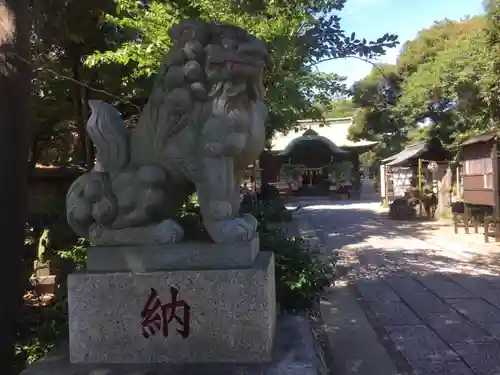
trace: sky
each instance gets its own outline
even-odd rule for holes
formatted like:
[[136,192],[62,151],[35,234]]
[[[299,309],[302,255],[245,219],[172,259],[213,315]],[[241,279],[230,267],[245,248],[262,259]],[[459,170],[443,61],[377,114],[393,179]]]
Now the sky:
[[[484,13],[483,0],[347,0],[344,8],[340,13],[342,27],[347,33],[356,32],[357,37],[365,38],[369,40],[374,40],[388,32],[397,34],[401,43],[398,47],[388,50],[385,56],[381,57],[377,62],[390,63],[395,63],[401,46],[405,41],[414,39],[420,30],[430,27],[435,21],[444,19],[459,20],[467,16],[472,16]],[[350,58],[326,62],[318,65],[319,70],[326,73],[336,73],[347,78],[346,82],[349,86],[356,81],[361,79],[369,73],[372,67],[369,63]]]

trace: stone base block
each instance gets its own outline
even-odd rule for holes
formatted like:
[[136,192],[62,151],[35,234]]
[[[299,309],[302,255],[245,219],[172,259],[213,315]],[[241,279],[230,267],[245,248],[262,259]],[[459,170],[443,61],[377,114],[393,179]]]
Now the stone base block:
[[280,315],[278,318],[274,343],[273,358],[271,362],[259,364],[248,364],[228,363],[218,364],[214,363],[208,364],[167,364],[163,363],[139,364],[73,364],[69,362],[67,343],[63,343],[51,352],[49,356],[31,365],[20,374],[23,375],[325,375],[327,372],[325,364],[321,361],[323,350],[313,336],[311,326],[308,320],[301,316]]
[[252,268],[224,270],[187,270],[137,273],[90,273],[72,274],[68,279],[68,292],[70,337],[70,360],[74,363],[256,363],[270,361],[274,336],[276,316],[274,257],[272,253],[260,252]]
[[227,244],[189,242],[177,244],[160,246],[126,247],[122,246],[116,247],[93,247],[87,250],[87,272],[140,272],[174,270],[193,269],[226,269],[249,268],[253,265],[259,251],[259,237],[255,236],[251,241]]

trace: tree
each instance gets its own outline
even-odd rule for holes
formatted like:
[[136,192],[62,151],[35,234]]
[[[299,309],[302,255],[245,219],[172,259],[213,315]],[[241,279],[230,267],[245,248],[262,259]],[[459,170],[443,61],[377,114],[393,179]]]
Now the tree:
[[484,100],[487,105],[490,121],[489,127],[497,130],[500,126],[500,0],[489,0],[486,7],[487,11],[486,42],[489,53],[489,62],[487,72],[487,77],[483,81]]
[[350,117],[354,116],[358,108],[351,98],[341,98],[343,99],[338,99],[331,101],[327,107],[323,109],[326,118],[333,118]]
[[199,0],[186,3],[167,3],[157,0],[148,1],[146,5],[135,1],[125,0],[117,0],[118,16],[106,16],[107,22],[128,37],[128,41],[119,44],[114,48],[95,54],[87,60],[90,66],[94,66],[109,63],[118,63],[135,68],[132,78],[153,76],[170,45],[168,29],[183,16],[194,15],[205,20],[215,20],[243,27],[264,40],[270,48],[270,63],[265,78],[269,111],[269,138],[274,130],[285,131],[295,127],[299,118],[318,118],[322,115],[320,107],[328,104],[332,96],[346,90],[341,78],[334,74],[325,74],[316,72],[315,67],[320,61],[354,55],[370,58],[384,53],[384,48],[397,45],[397,37],[387,34],[372,42],[357,38],[355,34],[348,35],[341,29],[339,16],[331,15],[333,11],[342,9],[344,0],[335,0],[294,2],[262,0],[259,7],[253,8],[251,12],[234,6],[234,2],[230,0],[217,1]]
[[0,226],[0,236],[3,250],[0,274],[1,284],[10,286],[3,291],[3,301],[0,310],[0,359],[0,373],[8,375],[16,373],[13,365],[16,322],[19,316],[22,301],[21,258],[23,246],[26,202],[26,164],[28,156],[28,106],[30,79],[29,50],[28,34],[29,30],[28,0],[7,0],[0,3],[0,54],[1,58],[0,91],[0,111],[2,135],[0,139],[0,195],[2,211]]
[[351,89],[353,105],[359,108],[355,113],[353,123],[349,129],[349,138],[353,140],[366,139],[379,142],[373,149],[362,156],[363,164],[377,164],[382,159],[400,151],[406,139],[408,128],[394,110],[392,104],[396,99],[399,89],[400,79],[397,73],[397,66],[388,64],[379,64],[373,68],[365,78],[355,83]]
[[432,122],[430,129],[432,133],[439,136],[444,143],[451,143],[462,140],[462,135],[484,131],[489,121],[489,115],[483,97],[483,83],[489,62],[487,47],[483,30],[480,28],[476,30],[469,30],[471,34],[462,34],[455,40],[448,43],[447,48],[437,53],[433,59],[419,65],[414,73],[407,77],[402,87],[402,94],[396,109],[407,123],[416,123],[429,118]]
[[438,53],[448,48],[448,44],[452,44],[461,36],[470,34],[484,27],[484,19],[481,17],[473,17],[475,18],[466,19],[462,21],[452,21],[448,20],[438,21],[431,27],[420,31],[415,39],[404,44],[397,62],[399,74],[406,78],[415,72],[421,64],[432,62]]
[[[76,1],[51,0],[42,2],[32,2],[30,8],[33,21],[31,37],[31,49],[36,72],[33,94],[33,110],[36,121],[33,134],[31,160],[32,165],[41,159],[48,163],[63,164],[69,161],[91,167],[93,162],[93,148],[86,135],[85,124],[89,115],[87,100],[98,96],[88,88],[91,87],[103,89],[102,80],[106,79],[107,90],[117,90],[116,82],[121,83],[120,79],[112,79],[113,75],[103,69],[89,69],[82,62],[83,58],[95,50],[106,47],[106,30],[99,22],[102,13],[114,11],[113,1],[109,0],[96,0]],[[119,74],[120,70],[114,72]]]
[[[494,61],[498,61],[499,57],[491,53],[491,48],[488,44],[485,17],[480,16],[459,21],[446,20],[437,22],[431,27],[420,32],[415,40],[405,43],[396,65],[382,67],[381,72],[375,69],[364,79],[354,86],[354,102],[361,107],[356,115],[354,125],[350,131],[352,138],[366,138],[380,140],[388,149],[410,140],[419,140],[438,135],[444,143],[458,143],[466,136],[486,130],[492,126],[490,122],[495,106],[496,95],[491,94],[498,82]],[[394,94],[393,102],[388,104],[380,89],[388,80]],[[488,30],[494,30],[490,23]]]
[[350,129],[351,138],[355,140],[363,138],[372,140],[383,141],[383,138],[397,139],[406,134],[407,130],[403,125],[397,115],[393,110],[388,95],[392,97],[394,93],[388,94],[388,90],[396,92],[400,79],[398,78],[396,66],[388,64],[379,64],[371,70],[370,74],[363,79],[355,83],[352,88],[352,98],[353,104],[359,108],[355,115],[353,123]]

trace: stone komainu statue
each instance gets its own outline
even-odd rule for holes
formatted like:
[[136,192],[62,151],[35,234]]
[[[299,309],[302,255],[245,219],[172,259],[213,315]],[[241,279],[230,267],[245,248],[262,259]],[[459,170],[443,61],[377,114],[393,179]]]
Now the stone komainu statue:
[[244,168],[257,158],[264,147],[266,110],[262,78],[267,52],[263,42],[237,27],[196,21],[182,21],[170,30],[173,44],[158,72],[153,91],[134,131],[127,132],[121,117],[114,107],[101,101],[90,101],[92,114],[87,124],[87,131],[97,150],[97,161],[94,169],[78,178],[67,193],[67,219],[74,231],[94,244],[103,246],[172,244],[183,238],[183,229],[173,219],[189,195],[197,192],[204,225],[215,243],[224,243],[249,240],[256,234],[257,220],[250,215],[239,216],[240,200],[240,175]]

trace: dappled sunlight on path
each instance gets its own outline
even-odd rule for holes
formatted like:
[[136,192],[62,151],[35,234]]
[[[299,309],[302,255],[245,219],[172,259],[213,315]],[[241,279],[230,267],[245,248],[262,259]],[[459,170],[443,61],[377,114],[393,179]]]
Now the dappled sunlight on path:
[[[379,340],[401,371],[413,370],[422,375],[471,374],[500,375],[500,248],[496,245],[484,246],[461,242],[443,232],[426,232],[418,226],[385,219],[378,214],[377,203],[310,201],[296,215],[299,233],[318,245],[324,254],[338,252],[340,259],[338,288],[342,284],[353,291],[373,328],[378,334]],[[343,327],[336,327],[338,332]]]

